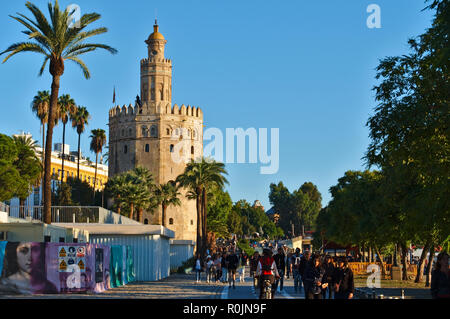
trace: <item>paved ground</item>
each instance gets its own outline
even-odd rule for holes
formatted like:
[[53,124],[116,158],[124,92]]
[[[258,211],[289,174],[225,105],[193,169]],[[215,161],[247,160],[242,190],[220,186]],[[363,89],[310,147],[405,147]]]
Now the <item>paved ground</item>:
[[[44,295],[33,295],[32,299],[131,299],[135,298],[144,299],[258,299],[258,294],[253,287],[253,281],[249,276],[247,267],[247,273],[244,282],[237,281],[235,289],[228,287],[228,284],[218,283],[206,283],[203,275],[201,283],[195,283],[195,274],[175,274],[157,282],[147,282],[131,283],[125,286],[108,290],[104,293],[96,294]],[[304,298],[304,294],[294,294],[293,279],[285,280],[285,289],[281,292],[276,292],[275,299],[285,299]],[[0,295],[0,299],[17,299],[30,298],[30,296],[10,296]]]

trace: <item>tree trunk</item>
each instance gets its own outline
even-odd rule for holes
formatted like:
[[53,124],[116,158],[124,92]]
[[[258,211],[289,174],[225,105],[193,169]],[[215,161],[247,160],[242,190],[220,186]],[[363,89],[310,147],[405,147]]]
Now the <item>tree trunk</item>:
[[383,257],[380,252],[380,248],[379,250],[378,246],[374,246],[375,248],[375,250],[380,259],[381,266],[382,270],[382,278],[385,278],[386,276],[386,267],[384,262]]
[[[121,210],[119,200],[117,202],[117,213],[120,215]],[[118,195],[117,198],[120,199],[120,195]]]
[[202,224],[203,230],[203,243],[202,241],[203,249],[203,256],[207,255],[206,254],[206,251],[208,247],[207,242],[207,197],[206,188],[203,188],[202,195],[202,215],[203,221],[202,219],[203,226]]
[[426,274],[426,282],[425,287],[429,287],[430,286],[432,267],[433,269],[433,263],[435,252],[435,247],[433,243],[430,248],[430,252],[429,256],[427,269]]
[[424,246],[420,257],[419,262],[417,266],[417,274],[415,280],[416,283],[423,281],[423,267],[425,259],[426,259],[427,253],[430,249],[431,241],[429,240],[428,239]]
[[25,200],[27,199],[24,199],[20,198],[19,201],[19,217],[21,218],[25,218],[24,213],[25,209],[24,205],[25,207]]
[[162,205],[162,226],[165,227],[166,225],[165,221],[166,217],[165,219],[166,206],[163,202]]
[[132,219],[133,219],[134,211],[134,204],[132,203],[130,203],[130,209],[129,218]]
[[96,153],[96,163],[94,177],[94,188],[93,203],[94,207],[95,205],[95,201],[96,185],[97,170],[98,164],[97,164],[98,162],[98,153]]
[[197,236],[196,249],[196,253],[200,253],[201,252],[202,244],[201,239],[202,241],[201,231],[202,233],[202,225],[201,206],[201,192],[197,192],[198,195],[196,199],[197,217]]
[[64,181],[64,174],[65,176],[64,169],[65,151],[65,129],[66,123],[63,122],[63,137],[62,154],[62,168],[61,183],[65,182]]
[[139,211],[138,216],[138,220],[141,224],[142,223],[143,217],[143,209],[144,208],[140,207],[138,213]]
[[60,82],[60,76],[54,74],[51,89],[51,93],[49,110],[47,134],[45,150],[44,178],[44,223],[51,224],[51,158],[52,144],[53,128],[55,124],[55,118],[59,92]]
[[407,256],[407,250],[406,243],[401,243],[400,245],[401,251],[401,255],[402,273],[402,279],[403,281],[407,281],[408,279],[407,266],[406,262]]
[[80,145],[80,141],[81,133],[79,133],[78,136],[78,152],[77,169],[77,178],[80,179],[79,168],[80,164],[81,152]]
[[361,261],[364,262],[365,262],[365,246],[363,242],[362,247],[362,257]]

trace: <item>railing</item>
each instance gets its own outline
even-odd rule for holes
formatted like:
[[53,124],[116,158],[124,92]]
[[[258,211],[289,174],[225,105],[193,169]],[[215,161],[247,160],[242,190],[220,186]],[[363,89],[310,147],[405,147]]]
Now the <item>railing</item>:
[[[71,206],[51,206],[51,221],[55,223],[99,223],[99,213],[100,207]],[[43,206],[36,206],[32,207],[24,206],[10,206],[8,212],[10,217],[24,219],[30,218],[36,220],[44,221],[44,213]]]
[[[367,267],[371,264],[375,264],[379,266],[381,272],[381,263],[379,262],[375,263],[363,262],[349,262],[348,265],[355,275],[362,275],[367,274]],[[409,273],[413,273],[415,276],[417,273],[417,265],[411,264],[410,263],[407,267],[407,272]],[[392,264],[390,264],[384,263],[386,273],[390,273],[392,266]],[[402,268],[401,264],[400,267]]]

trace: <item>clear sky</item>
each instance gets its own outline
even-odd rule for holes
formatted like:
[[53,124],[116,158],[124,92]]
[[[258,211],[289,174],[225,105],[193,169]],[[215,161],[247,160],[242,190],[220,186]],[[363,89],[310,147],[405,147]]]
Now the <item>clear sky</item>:
[[[203,109],[206,128],[217,127],[225,133],[225,128],[280,128],[280,166],[277,175],[260,175],[260,164],[227,164],[230,184],[227,188],[233,200],[246,199],[252,202],[258,198],[266,208],[270,208],[268,197],[270,183],[282,181],[292,192],[308,180],[317,185],[326,205],[330,199],[329,188],[348,170],[365,169],[363,157],[369,142],[366,122],[375,105],[372,88],[375,84],[375,69],[380,58],[407,53],[407,38],[421,34],[431,24],[432,12],[422,10],[426,5],[424,0],[289,0],[276,1],[202,0],[156,1],[60,0],[61,6],[78,4],[82,13],[97,12],[103,16],[93,27],[106,26],[109,32],[96,38],[96,42],[107,43],[120,51],[115,56],[103,51],[85,54],[84,60],[91,70],[92,78],[86,81],[77,66],[68,62],[61,83],[61,94],[68,93],[81,105],[86,106],[92,116],[86,133],[82,135],[82,152],[88,154],[90,130],[97,128],[108,130],[108,111],[112,104],[112,93],[115,85],[117,105],[133,103],[140,87],[140,59],[148,56],[145,41],[152,31],[156,11],[161,34],[168,40],[165,56],[173,60],[173,103],[199,106]],[[37,54],[27,53],[16,56],[0,66],[0,94],[2,98],[0,121],[0,133],[11,135],[23,130],[31,133],[40,143],[41,137],[39,122],[30,111],[30,102],[38,90],[50,90],[50,75],[37,76],[43,58]],[[19,12],[31,16],[23,0],[3,1],[0,5],[0,52],[13,43],[26,40],[22,25],[7,16]],[[381,29],[369,29],[366,24],[368,5],[375,3],[381,8]],[[66,134],[66,142],[76,151],[78,134],[70,127]],[[55,128],[54,143],[62,140],[62,125]],[[47,0],[34,0],[36,4],[47,14]]]

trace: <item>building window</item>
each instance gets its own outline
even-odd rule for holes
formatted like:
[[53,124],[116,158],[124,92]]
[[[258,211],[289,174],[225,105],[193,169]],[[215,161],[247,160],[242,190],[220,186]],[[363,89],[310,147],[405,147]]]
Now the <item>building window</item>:
[[170,130],[168,127],[166,130],[167,135],[169,136],[170,134]]
[[44,236],[44,242],[51,242],[51,236]]
[[65,238],[63,237],[59,237],[59,241],[60,243],[64,243],[65,242]]
[[144,126],[142,128],[142,137],[147,137],[147,128],[148,127]]
[[149,144],[146,144],[145,147],[145,152],[147,152],[148,154],[149,150]]
[[156,127],[155,125],[151,127],[150,132],[150,136],[152,137],[156,137],[158,136],[157,131],[157,125]]
[[144,224],[148,224],[148,219],[145,219],[144,222]]
[[193,225],[193,220],[192,221],[191,219],[190,224]]
[[194,146],[191,146],[191,154],[194,155]]
[[124,154],[126,154],[128,150],[127,145],[124,145]]
[[169,224],[172,225],[174,224],[174,222],[173,218],[170,218],[169,220]]
[[172,143],[170,146],[170,152],[173,153],[174,151],[174,146]]

